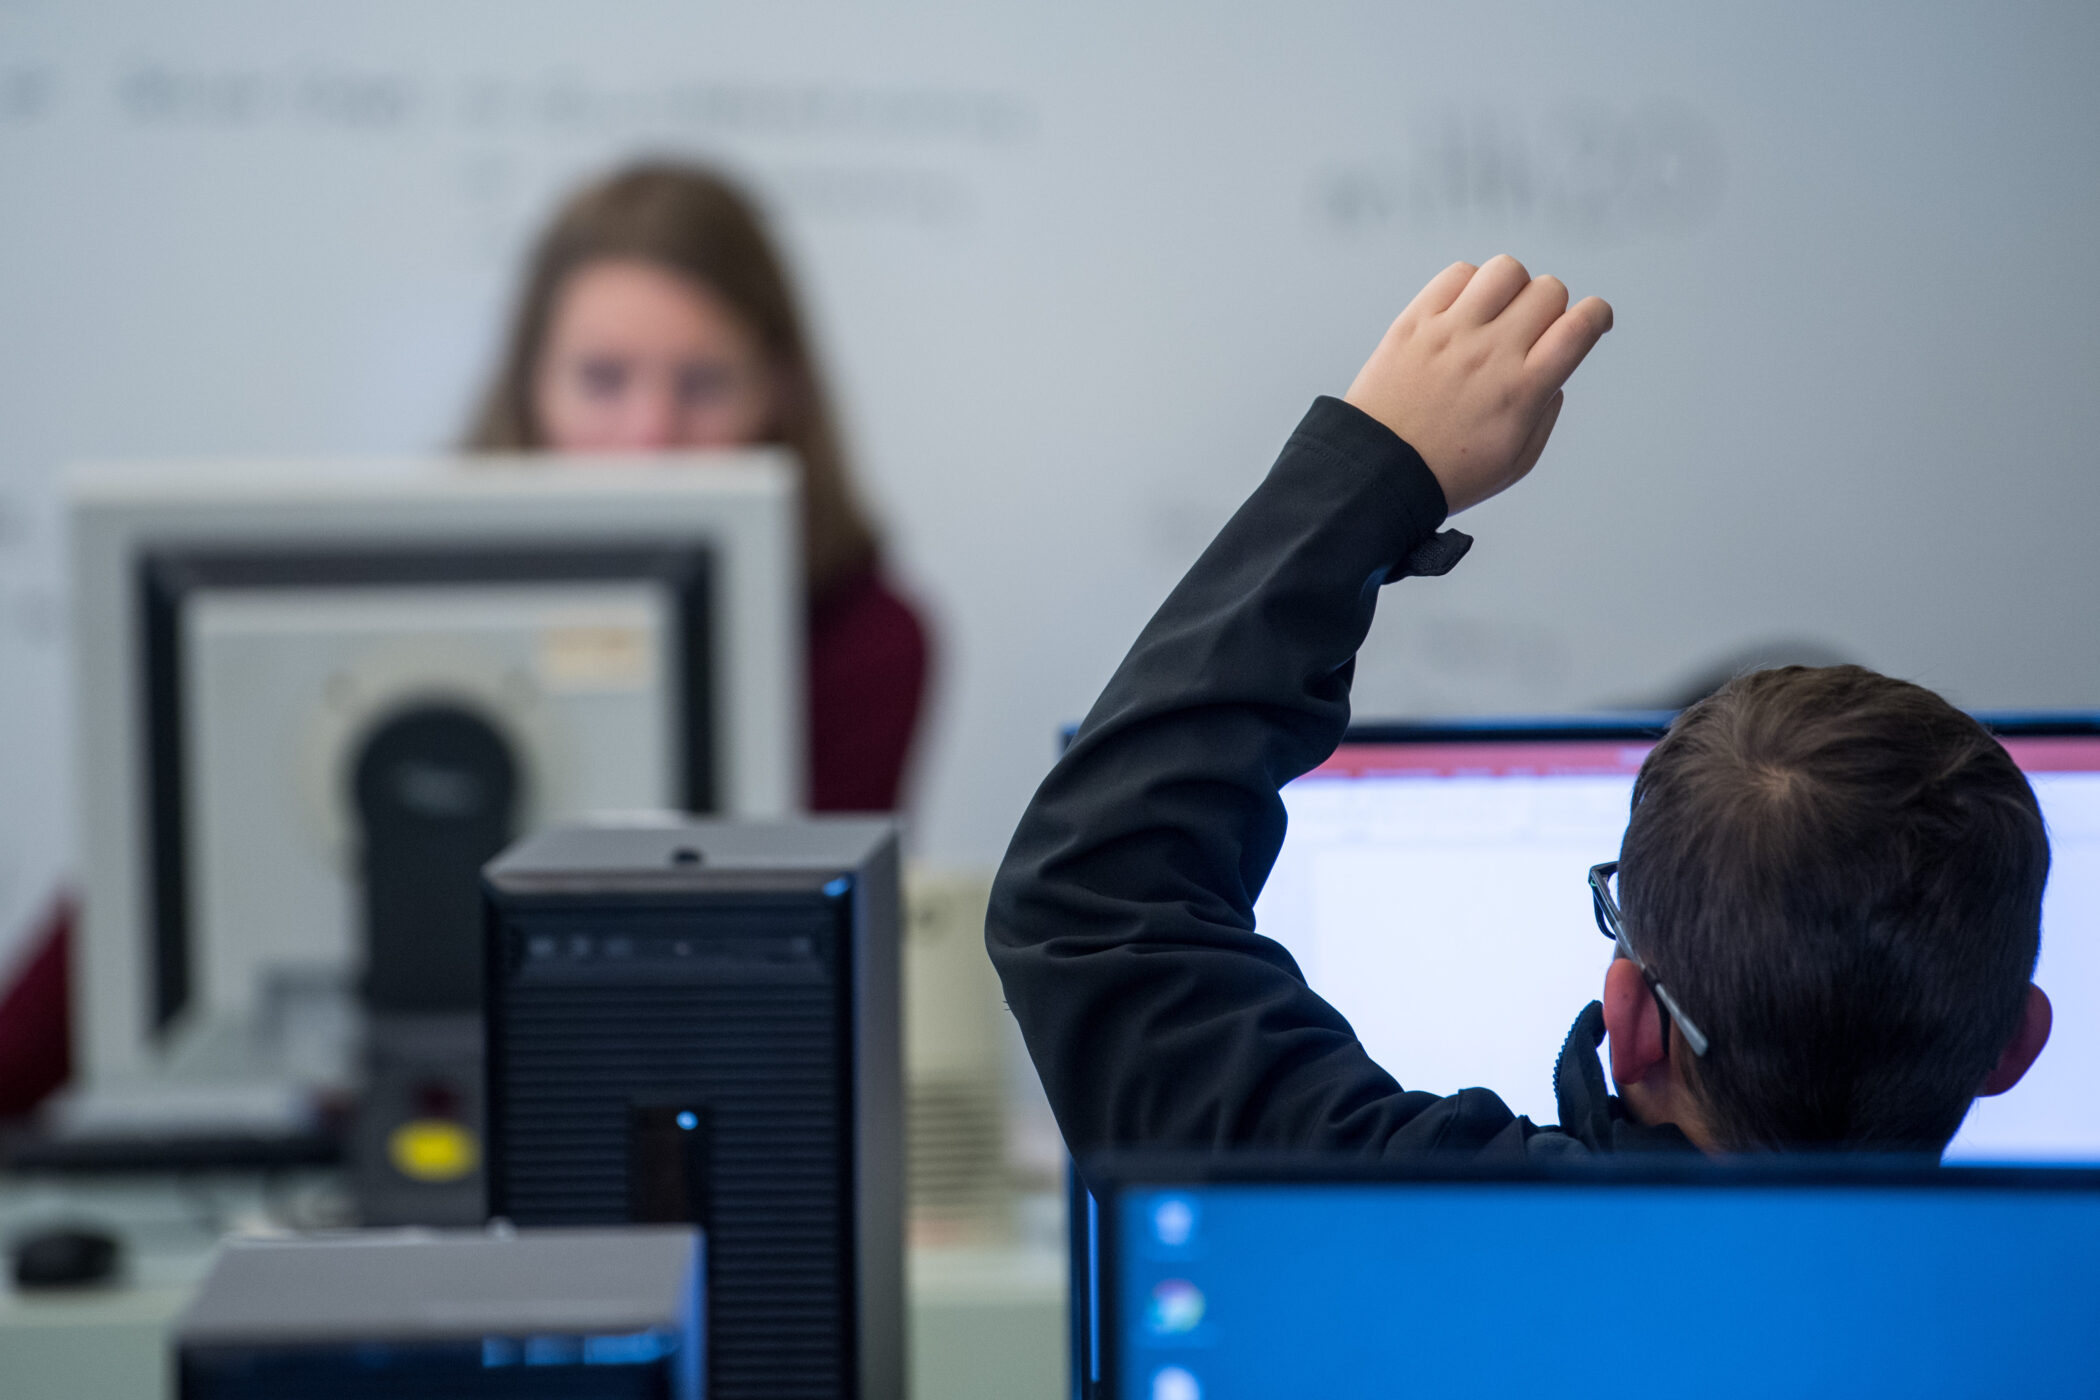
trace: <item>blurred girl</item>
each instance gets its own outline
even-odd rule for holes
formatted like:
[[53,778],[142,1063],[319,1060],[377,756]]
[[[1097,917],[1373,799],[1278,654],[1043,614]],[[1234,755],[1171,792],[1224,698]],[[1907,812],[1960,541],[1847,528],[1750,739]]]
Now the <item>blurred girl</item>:
[[500,367],[465,445],[473,449],[607,453],[779,444],[793,450],[801,465],[808,636],[809,802],[813,811],[888,810],[897,806],[924,693],[928,646],[922,622],[882,576],[878,538],[856,498],[829,406],[781,263],[750,203],[721,178],[695,167],[652,163],[631,167],[572,196],[536,244]]

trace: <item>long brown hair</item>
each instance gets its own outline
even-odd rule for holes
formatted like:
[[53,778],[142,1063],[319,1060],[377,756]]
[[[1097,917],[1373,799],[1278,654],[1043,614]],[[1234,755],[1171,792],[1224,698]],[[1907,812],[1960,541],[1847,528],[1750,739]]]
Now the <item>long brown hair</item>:
[[755,208],[737,189],[715,173],[689,165],[653,162],[630,166],[571,195],[534,247],[499,369],[464,444],[469,450],[508,451],[540,449],[548,444],[533,409],[533,382],[558,292],[574,272],[590,263],[618,259],[645,260],[686,276],[719,294],[747,323],[783,378],[785,392],[769,439],[794,450],[802,464],[805,583],[813,600],[829,585],[873,561],[877,537],[853,492],[834,422],[785,272]]

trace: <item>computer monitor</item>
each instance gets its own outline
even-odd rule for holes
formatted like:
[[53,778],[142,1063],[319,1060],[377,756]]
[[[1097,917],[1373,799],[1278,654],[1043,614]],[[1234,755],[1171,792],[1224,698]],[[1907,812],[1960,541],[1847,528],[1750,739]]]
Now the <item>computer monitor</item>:
[[[1312,986],[1344,1014],[1371,1055],[1409,1088],[1444,1093],[1484,1085],[1540,1124],[1558,1122],[1552,1072],[1558,1050],[1580,1008],[1599,996],[1611,949],[1595,928],[1585,876],[1590,865],[1617,857],[1634,777],[1668,715],[1608,719],[1358,725],[1329,760],[1283,790],[1290,823],[1282,852],[1257,904],[1257,928],[1289,949]],[[2051,1043],[2022,1083],[2001,1097],[1979,1100],[1950,1150],[1951,1159],[2100,1160],[2100,1101],[2088,1089],[2100,1076],[2100,945],[2089,934],[2100,922],[2100,715],[1985,716],[2032,783],[2050,830],[2053,860],[2044,906],[2039,982],[2058,1009]]]
[[1211,1157],[1199,1160],[1107,1160],[1087,1166],[1101,1203],[1097,1400],[1225,1400],[1290,1394],[1364,1400],[1396,1394],[1605,1397],[1640,1390],[1729,1398],[1995,1394],[2053,1398],[2089,1394],[2100,1358],[2094,1259],[2100,1252],[2100,1170],[1969,1168],[1794,1161],[1747,1165],[1630,1160],[1489,1172],[1461,1165],[1384,1165]]
[[479,994],[478,865],[524,831],[604,809],[681,809],[768,818],[794,812],[803,792],[802,613],[793,461],[773,448],[647,462],[493,458],[382,462],[146,463],[82,469],[69,480],[84,905],[77,969],[76,1035],[88,1093],[139,1081],[327,1072],[299,1061],[320,1022],[315,985],[353,981],[371,1005],[416,1012],[450,1008]]

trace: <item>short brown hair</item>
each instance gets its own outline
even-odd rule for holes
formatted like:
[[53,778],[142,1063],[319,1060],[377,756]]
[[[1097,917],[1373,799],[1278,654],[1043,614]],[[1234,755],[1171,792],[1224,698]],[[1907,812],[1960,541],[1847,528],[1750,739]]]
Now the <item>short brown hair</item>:
[[593,262],[630,259],[649,262],[690,278],[720,295],[748,324],[788,384],[775,438],[798,453],[803,472],[805,574],[810,596],[873,560],[876,536],[854,494],[834,421],[787,277],[754,205],[725,178],[695,166],[658,162],[633,165],[576,192],[563,205],[534,248],[499,368],[464,444],[472,450],[535,450],[547,444],[533,407],[533,381],[558,292],[574,272]]
[[1713,1043],[1691,1075],[1725,1145],[1736,1149],[1834,1147],[1937,1152],[1953,1137],[1984,1079],[2017,1029],[2036,958],[2049,847],[2039,807],[2024,774],[1983,726],[1928,690],[1854,666],[1789,667],[1743,675],[1681,715],[1641,768],[1620,859],[1624,915],[1637,946]]

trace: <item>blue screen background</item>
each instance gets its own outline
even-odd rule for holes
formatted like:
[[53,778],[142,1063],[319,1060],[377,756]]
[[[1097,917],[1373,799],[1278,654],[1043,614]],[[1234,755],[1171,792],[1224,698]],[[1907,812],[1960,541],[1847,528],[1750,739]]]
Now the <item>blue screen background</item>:
[[1299,1395],[1338,1400],[1405,1395],[1620,1396],[1636,1391],[1715,1397],[2100,1395],[2100,1196],[1996,1189],[1389,1184],[1384,1185],[1238,1185],[1125,1192],[1117,1216],[1120,1400],[1212,1400]]

